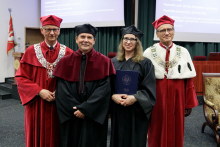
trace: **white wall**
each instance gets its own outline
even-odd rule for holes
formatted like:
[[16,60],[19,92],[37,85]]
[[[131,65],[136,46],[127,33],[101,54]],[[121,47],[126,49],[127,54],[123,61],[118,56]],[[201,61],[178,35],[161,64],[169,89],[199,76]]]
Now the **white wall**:
[[[11,15],[12,16],[15,39],[16,42],[20,42],[20,47],[16,46],[15,49],[16,52],[24,52],[25,50],[25,27],[40,27],[40,19],[39,21],[40,15],[40,0],[0,0],[0,16],[1,20],[0,25],[0,73],[0,82],[5,82],[5,77],[14,77],[14,59],[12,56],[12,52],[10,52],[8,56],[6,52],[7,48],[7,43],[9,24],[10,15],[8,9],[9,8],[13,9],[12,10]],[[18,37],[20,37],[19,41]]]

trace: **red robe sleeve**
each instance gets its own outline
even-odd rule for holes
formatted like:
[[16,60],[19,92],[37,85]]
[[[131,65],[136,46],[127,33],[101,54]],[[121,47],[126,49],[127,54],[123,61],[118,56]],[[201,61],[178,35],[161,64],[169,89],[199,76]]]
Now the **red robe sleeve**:
[[198,105],[198,102],[196,94],[194,87],[193,81],[191,77],[190,79],[187,79],[186,82],[186,94],[185,105],[185,109],[187,109],[195,107]]
[[19,67],[15,76],[15,78],[17,82],[17,86],[18,90],[21,100],[22,104],[24,105],[33,100],[34,98],[42,89],[39,85],[31,80],[33,68],[32,65],[25,63],[20,62],[20,67]]

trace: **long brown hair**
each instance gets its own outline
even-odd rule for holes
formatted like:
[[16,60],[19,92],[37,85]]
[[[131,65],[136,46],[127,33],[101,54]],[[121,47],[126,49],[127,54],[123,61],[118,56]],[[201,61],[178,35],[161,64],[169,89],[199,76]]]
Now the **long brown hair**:
[[[136,63],[140,61],[144,60],[143,53],[143,48],[141,43],[139,39],[137,38],[136,46],[134,50],[135,50],[134,52],[134,56],[132,57],[132,61]],[[123,61],[125,58],[125,49],[123,47],[123,38],[122,38],[119,45],[118,49],[117,58],[118,61]]]

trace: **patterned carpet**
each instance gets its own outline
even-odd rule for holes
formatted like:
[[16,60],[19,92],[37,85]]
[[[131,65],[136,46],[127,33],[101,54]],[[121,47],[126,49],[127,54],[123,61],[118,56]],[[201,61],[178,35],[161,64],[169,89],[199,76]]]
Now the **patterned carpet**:
[[[20,101],[13,99],[7,99],[5,100],[0,100],[0,147],[25,147],[24,125],[24,108],[20,103]],[[210,128],[208,127],[205,128],[205,134],[201,133],[201,127],[202,125],[205,120],[203,114],[203,110],[202,105],[200,105],[193,109],[193,110],[190,116],[186,117],[185,124],[185,130],[184,147],[216,147],[216,142],[214,134]],[[108,145],[109,143],[109,136],[108,138]]]

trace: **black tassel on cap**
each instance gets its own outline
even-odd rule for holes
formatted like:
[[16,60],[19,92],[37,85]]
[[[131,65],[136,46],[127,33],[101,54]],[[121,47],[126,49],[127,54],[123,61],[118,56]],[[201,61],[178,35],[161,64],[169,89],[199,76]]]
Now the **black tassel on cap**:
[[188,67],[190,70],[191,71],[192,71],[191,67],[188,61],[187,63]]

